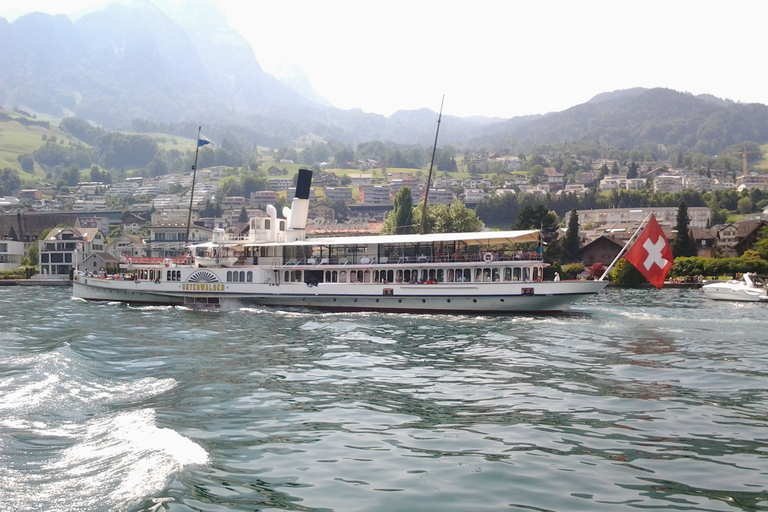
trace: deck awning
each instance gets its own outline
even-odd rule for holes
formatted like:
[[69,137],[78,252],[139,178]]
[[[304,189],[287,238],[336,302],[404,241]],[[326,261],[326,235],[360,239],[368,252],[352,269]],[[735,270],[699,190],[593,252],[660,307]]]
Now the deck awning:
[[538,242],[538,230],[518,230],[516,231],[498,231],[455,233],[448,233],[393,235],[352,236],[342,237],[310,238],[304,240],[289,242],[280,242],[244,243],[238,245],[245,246],[281,246],[285,247],[369,245],[404,245],[429,244],[451,242],[461,242],[467,245],[492,245],[512,243]]

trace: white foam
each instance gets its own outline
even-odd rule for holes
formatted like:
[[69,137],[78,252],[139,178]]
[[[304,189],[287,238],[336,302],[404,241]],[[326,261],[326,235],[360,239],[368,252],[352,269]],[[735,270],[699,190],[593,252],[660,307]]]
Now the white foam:
[[6,471],[2,478],[14,488],[13,505],[26,510],[44,509],[66,511],[126,509],[152,494],[161,491],[170,475],[191,464],[206,464],[208,455],[203,448],[171,429],[159,428],[155,425],[155,410],[144,409],[107,415],[85,423],[72,422],[58,427],[68,433],[68,447],[57,452],[42,466],[41,471]]

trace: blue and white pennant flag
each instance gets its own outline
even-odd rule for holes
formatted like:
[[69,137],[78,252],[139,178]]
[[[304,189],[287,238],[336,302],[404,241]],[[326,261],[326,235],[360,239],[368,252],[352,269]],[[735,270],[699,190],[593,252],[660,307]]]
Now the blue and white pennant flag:
[[204,135],[200,134],[198,139],[198,143],[197,146],[199,147],[203,146],[207,144],[215,144],[210,140],[206,137]]

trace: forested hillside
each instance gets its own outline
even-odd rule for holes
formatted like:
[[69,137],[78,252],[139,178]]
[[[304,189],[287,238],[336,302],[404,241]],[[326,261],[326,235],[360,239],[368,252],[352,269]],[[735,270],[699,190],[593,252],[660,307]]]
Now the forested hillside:
[[598,96],[592,100],[564,111],[543,116],[521,124],[513,120],[485,129],[481,135],[473,139],[474,144],[488,143],[509,147],[526,147],[564,142],[575,143],[597,143],[603,146],[645,152],[647,157],[661,152],[669,154],[681,151],[715,155],[727,147],[747,141],[762,143],[768,142],[768,106],[760,104],[743,104],[720,100],[709,96],[697,97],[690,94],[660,88],[656,89],[636,89]]

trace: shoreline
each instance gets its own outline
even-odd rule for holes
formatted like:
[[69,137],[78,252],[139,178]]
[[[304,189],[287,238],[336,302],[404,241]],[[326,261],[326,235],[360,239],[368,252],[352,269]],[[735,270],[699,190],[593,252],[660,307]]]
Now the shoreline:
[[71,280],[46,280],[24,279],[5,279],[0,281],[0,287],[5,286],[71,286],[72,282]]

